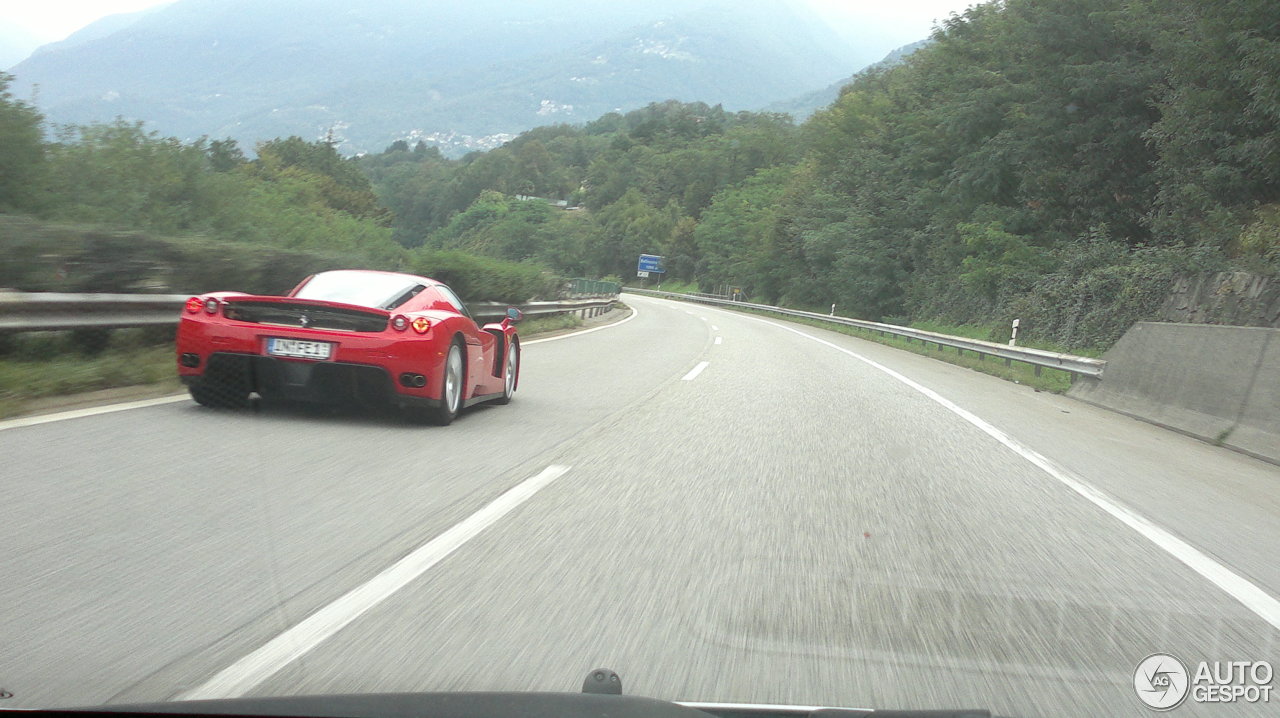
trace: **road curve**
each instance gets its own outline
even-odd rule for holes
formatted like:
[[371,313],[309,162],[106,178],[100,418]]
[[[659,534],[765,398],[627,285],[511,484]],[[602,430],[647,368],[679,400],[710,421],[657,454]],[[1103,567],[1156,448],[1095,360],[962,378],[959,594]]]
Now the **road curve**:
[[[627,692],[671,699],[913,708],[986,707],[1004,716],[1133,715],[1145,712],[1132,687],[1134,667],[1149,653],[1166,652],[1193,661],[1276,659],[1280,632],[1261,610],[1028,459],[1039,456],[1273,601],[1280,595],[1280,468],[1102,410],[844,335],[705,307],[628,296],[639,313],[624,325],[526,346],[520,392],[511,406],[476,409],[446,428],[423,428],[369,413],[213,411],[180,402],[0,431],[6,494],[0,513],[1,685],[14,707],[169,699],[198,691],[237,665],[252,678],[231,692],[261,694],[437,690],[575,690],[587,669],[604,664],[622,673]],[[493,519],[364,605],[349,598],[419,558],[487,510]],[[295,638],[311,616],[338,614],[341,618],[271,667],[248,660]],[[1186,704],[1179,715],[1267,715],[1275,706]],[[550,467],[565,468],[498,514],[490,507]],[[1025,451],[1016,451],[944,404],[959,408]]]

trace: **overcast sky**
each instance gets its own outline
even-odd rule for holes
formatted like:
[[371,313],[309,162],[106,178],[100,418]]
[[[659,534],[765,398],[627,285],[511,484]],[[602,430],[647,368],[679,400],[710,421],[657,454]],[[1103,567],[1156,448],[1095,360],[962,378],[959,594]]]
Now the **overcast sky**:
[[[166,3],[173,0],[4,0],[0,8],[0,39],[7,47],[9,54],[19,50],[23,56],[39,45],[59,40],[99,18],[107,15],[133,11]],[[977,0],[801,0],[810,4],[827,16],[836,28],[852,36],[857,29],[871,29],[886,39],[887,50],[926,37],[936,20],[946,18],[952,11],[961,11]],[[9,65],[22,58],[6,60],[0,57],[0,68]]]

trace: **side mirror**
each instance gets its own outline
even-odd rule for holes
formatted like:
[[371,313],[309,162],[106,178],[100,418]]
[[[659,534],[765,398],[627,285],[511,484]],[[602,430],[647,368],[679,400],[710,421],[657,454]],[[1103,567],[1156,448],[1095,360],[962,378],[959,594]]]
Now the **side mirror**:
[[506,314],[507,319],[513,321],[519,321],[523,316],[522,312],[518,308],[514,307],[508,307]]

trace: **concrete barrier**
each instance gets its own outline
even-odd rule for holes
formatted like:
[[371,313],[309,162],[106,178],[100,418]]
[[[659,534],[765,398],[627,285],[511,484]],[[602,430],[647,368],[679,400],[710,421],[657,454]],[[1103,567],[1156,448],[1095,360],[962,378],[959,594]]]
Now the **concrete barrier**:
[[1219,443],[1274,463],[1280,461],[1280,329],[1194,324],[1142,322],[1134,325],[1103,357],[1108,361],[1102,378],[1081,377],[1070,390],[1069,396],[1211,442]]
[[1271,337],[1261,357],[1251,391],[1247,394],[1244,408],[1239,421],[1226,440],[1226,445],[1256,456],[1280,463],[1280,329],[1270,329]]

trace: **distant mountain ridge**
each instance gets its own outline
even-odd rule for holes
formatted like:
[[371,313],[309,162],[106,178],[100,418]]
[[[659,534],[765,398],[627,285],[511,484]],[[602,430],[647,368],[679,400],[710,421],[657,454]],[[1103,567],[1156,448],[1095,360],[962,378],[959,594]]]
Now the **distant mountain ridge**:
[[840,95],[842,89],[853,82],[862,74],[892,67],[902,63],[913,53],[929,44],[930,39],[924,39],[895,49],[881,60],[864,68],[853,75],[838,81],[824,88],[784,101],[772,103],[765,108],[770,111],[787,113],[799,120],[803,120],[819,110],[832,104]]
[[47,46],[13,68],[15,94],[24,98],[38,84],[38,104],[54,123],[107,121],[117,116],[147,121],[154,129],[186,139],[231,136],[250,147],[258,140],[295,134],[311,139],[332,131],[344,140],[343,152],[376,151],[398,139],[425,139],[452,153],[491,147],[528,128],[558,122],[583,122],[613,110],[627,110],[665,99],[719,103],[730,109],[758,109],[807,87],[819,88],[874,59],[845,44],[809,9],[789,0],[730,3],[723,0],[667,0],[601,5],[583,0],[470,0],[466,3],[407,0],[272,0],[180,0],[153,11],[104,19],[62,42]]

